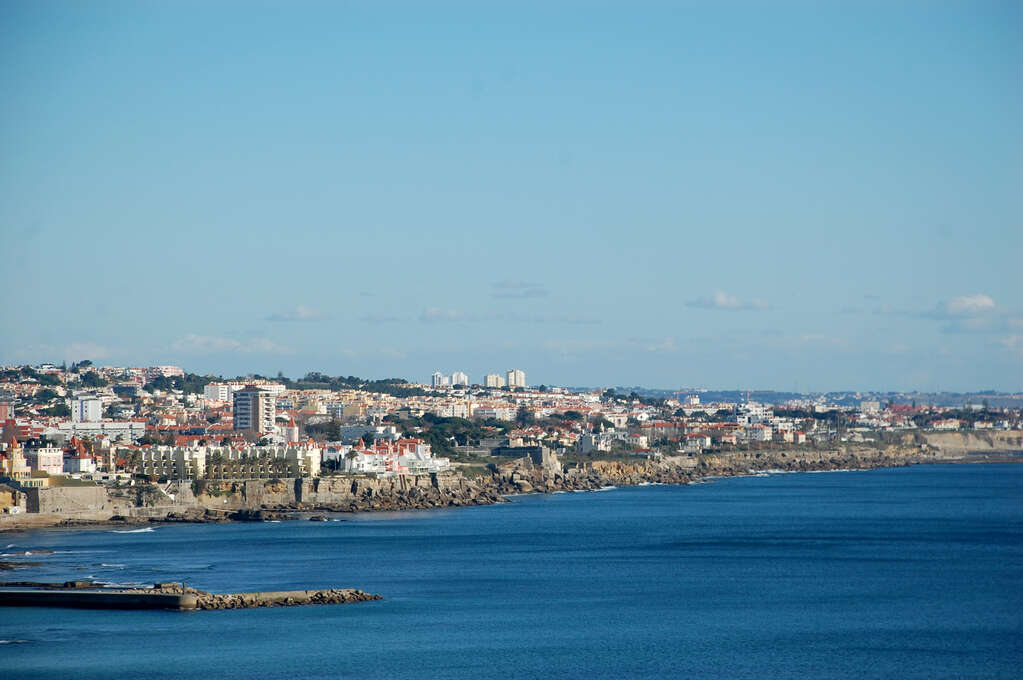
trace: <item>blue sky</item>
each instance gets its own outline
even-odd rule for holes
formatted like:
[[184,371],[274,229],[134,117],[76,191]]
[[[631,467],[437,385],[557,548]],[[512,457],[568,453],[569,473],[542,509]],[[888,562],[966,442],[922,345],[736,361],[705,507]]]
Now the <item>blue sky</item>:
[[89,359],[114,364],[177,363],[198,372],[302,374],[307,371],[425,380],[435,370],[481,374],[522,367],[530,383],[775,389],[1022,390],[1023,378],[1023,12],[1016,3],[510,3],[501,9],[468,3],[6,2],[0,9],[0,224],[6,257],[0,275],[0,363]]

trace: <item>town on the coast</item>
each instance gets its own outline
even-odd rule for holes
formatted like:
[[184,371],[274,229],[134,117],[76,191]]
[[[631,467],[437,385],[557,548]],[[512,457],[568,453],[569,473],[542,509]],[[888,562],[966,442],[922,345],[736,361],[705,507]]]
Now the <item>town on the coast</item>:
[[775,470],[865,467],[1021,451],[1021,395],[982,392],[974,395],[721,393],[700,389],[655,392],[617,388],[588,389],[529,385],[522,369],[488,374],[473,382],[465,372],[434,373],[428,383],[418,384],[401,379],[374,380],[310,373],[298,379],[252,375],[232,379],[190,373],[180,366],[118,367],[81,363],[7,366],[0,370],[0,528],[91,521],[221,521],[275,517],[283,513],[435,507],[501,502],[508,494],[565,489],[594,489],[606,484],[682,483],[713,474],[760,474]]

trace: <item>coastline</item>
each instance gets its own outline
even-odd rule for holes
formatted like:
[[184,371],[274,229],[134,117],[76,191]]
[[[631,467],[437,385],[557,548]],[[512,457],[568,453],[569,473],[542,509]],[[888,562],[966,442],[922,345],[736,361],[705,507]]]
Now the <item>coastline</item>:
[[490,474],[470,478],[457,473],[404,478],[325,477],[313,480],[282,480],[274,488],[268,483],[232,482],[214,491],[223,495],[193,497],[169,507],[129,508],[128,514],[111,513],[109,517],[91,518],[54,513],[27,513],[0,517],[0,534],[49,529],[137,529],[160,524],[326,520],[324,513],[341,513],[422,510],[506,503],[509,497],[526,494],[600,490],[605,488],[653,484],[682,485],[718,478],[786,472],[808,472],[871,469],[923,464],[1023,463],[1023,453],[1008,451],[958,452],[953,456],[914,447],[869,448],[852,446],[833,450],[740,451],[637,460],[596,460],[565,467],[554,455],[538,463],[527,457],[512,460],[491,470]]

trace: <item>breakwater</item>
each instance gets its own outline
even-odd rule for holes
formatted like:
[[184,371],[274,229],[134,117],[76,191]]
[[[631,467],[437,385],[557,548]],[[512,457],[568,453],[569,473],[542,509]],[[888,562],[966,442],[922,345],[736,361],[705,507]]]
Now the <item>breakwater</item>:
[[213,610],[329,604],[340,604],[380,600],[381,596],[354,589],[339,589],[228,593],[212,593],[176,584],[159,583],[150,589],[97,590],[90,584],[81,585],[71,582],[67,584],[33,584],[33,588],[0,589],[0,606],[18,606],[138,610],[155,609],[187,611],[192,610]]

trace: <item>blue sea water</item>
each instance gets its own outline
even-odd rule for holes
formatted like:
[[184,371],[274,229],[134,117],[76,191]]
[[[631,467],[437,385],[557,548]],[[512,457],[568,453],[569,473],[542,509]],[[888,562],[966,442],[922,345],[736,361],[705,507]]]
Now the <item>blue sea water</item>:
[[53,530],[0,536],[0,553],[44,547],[56,552],[35,557],[45,565],[0,576],[43,581],[87,577],[118,583],[178,580],[213,592],[348,586],[384,595],[384,601],[351,605],[182,613],[0,608],[0,676],[7,678],[480,678],[1019,678],[1023,673],[1023,465],[960,465],[724,479],[685,487],[655,486],[518,498],[506,505],[436,511],[336,516],[341,521],[211,525],[168,525],[137,533]]

